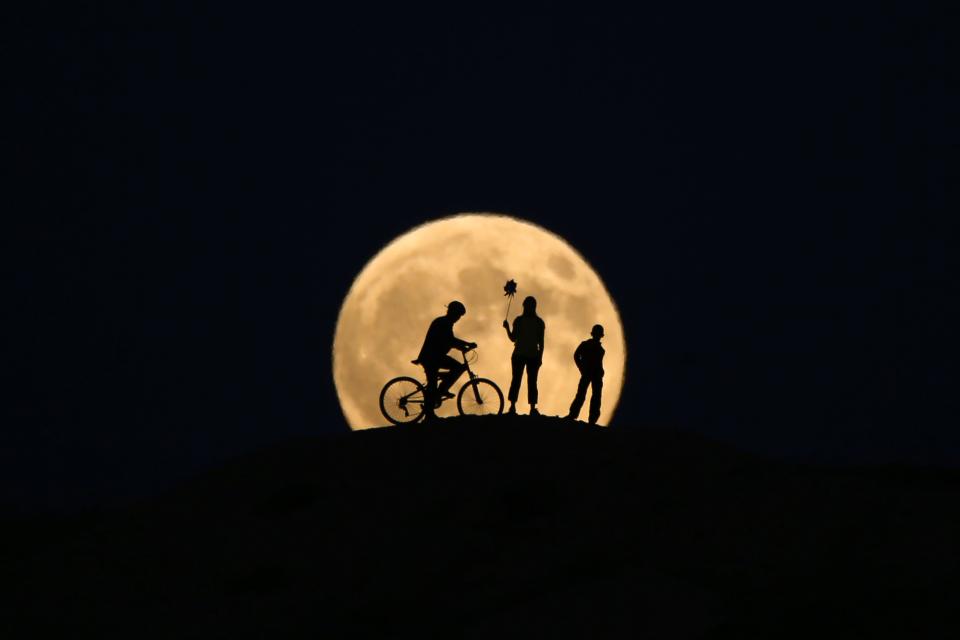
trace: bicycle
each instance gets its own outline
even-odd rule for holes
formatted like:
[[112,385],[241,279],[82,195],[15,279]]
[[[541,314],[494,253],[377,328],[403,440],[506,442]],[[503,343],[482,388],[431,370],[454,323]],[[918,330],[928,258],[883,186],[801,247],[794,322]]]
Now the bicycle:
[[[424,419],[425,383],[408,376],[399,376],[388,381],[381,390],[379,401],[380,410],[387,420],[396,425],[412,424]],[[480,377],[470,369],[470,364],[477,361],[477,353],[473,350],[461,352],[469,379],[460,388],[456,395],[457,407],[460,415],[479,415],[502,414],[504,403],[503,393],[493,380]],[[440,397],[437,407],[451,397]],[[467,359],[468,352],[473,354],[473,358]]]

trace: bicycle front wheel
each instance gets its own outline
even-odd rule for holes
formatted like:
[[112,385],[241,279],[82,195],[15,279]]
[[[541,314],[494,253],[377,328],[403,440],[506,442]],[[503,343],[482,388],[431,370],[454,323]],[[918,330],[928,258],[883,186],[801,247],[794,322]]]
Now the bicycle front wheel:
[[380,393],[379,402],[380,409],[385,418],[393,424],[398,425],[414,423],[423,416],[424,402],[424,387],[419,381],[411,377],[401,376],[387,382]]
[[483,378],[476,378],[466,383],[460,388],[457,398],[457,407],[461,415],[502,415],[504,404],[504,398],[500,389],[493,381]]

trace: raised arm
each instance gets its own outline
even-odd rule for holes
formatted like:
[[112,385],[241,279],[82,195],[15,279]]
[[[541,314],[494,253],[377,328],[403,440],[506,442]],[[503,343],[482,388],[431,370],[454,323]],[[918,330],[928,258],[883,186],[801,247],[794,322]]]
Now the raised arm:
[[515,342],[515,336],[514,332],[512,332],[508,321],[505,319],[502,326],[503,326],[507,333],[508,338],[513,342]]

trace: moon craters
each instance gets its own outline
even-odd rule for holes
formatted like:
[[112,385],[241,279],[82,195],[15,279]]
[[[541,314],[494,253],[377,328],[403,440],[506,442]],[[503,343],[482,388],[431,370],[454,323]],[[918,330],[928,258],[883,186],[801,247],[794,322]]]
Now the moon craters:
[[564,280],[572,280],[576,273],[574,265],[565,257],[559,254],[552,254],[548,260],[547,265],[550,270],[559,277]]

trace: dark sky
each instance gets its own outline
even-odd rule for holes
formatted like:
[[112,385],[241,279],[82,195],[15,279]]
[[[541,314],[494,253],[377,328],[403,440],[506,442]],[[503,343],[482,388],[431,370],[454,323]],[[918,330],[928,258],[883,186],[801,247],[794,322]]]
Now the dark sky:
[[631,360],[616,428],[677,427],[699,431],[748,449],[813,460],[960,461],[960,436],[949,426],[956,409],[956,365],[944,355],[956,285],[946,277],[950,235],[945,208],[946,155],[958,143],[955,123],[949,127],[945,34],[922,7],[891,15],[672,8],[673,2],[628,14],[564,12],[548,5],[499,11],[491,5],[438,9],[285,10],[234,3],[167,2],[151,8],[99,4],[17,15],[7,58],[18,62],[8,79],[13,179],[2,233],[4,275],[2,503],[36,508],[67,507],[141,495],[237,454],[297,435],[344,431],[329,367],[337,308],[358,270],[385,242],[420,222],[460,211],[505,211],[536,222],[568,239],[598,269],[621,308]]

